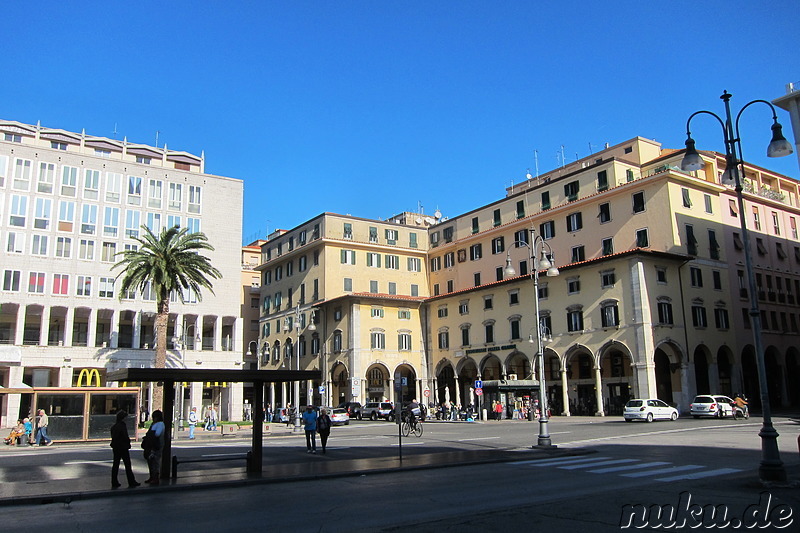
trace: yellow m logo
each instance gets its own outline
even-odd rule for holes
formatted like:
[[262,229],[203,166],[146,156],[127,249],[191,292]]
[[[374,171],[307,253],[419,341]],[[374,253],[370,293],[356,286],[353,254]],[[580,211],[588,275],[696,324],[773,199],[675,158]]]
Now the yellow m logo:
[[[85,386],[90,387],[94,386],[97,387],[101,387],[100,377],[98,369],[82,369],[79,374],[77,382],[77,387],[82,387],[84,379],[87,381]],[[94,380],[95,385],[91,385]]]

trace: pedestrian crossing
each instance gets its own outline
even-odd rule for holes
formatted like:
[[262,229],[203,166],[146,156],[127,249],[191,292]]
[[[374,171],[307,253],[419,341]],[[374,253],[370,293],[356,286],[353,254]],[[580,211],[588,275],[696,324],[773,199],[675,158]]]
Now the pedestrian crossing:
[[612,474],[621,477],[634,479],[643,478],[651,478],[656,481],[665,482],[684,480],[694,480],[719,476],[740,472],[742,469],[730,468],[711,468],[705,465],[690,464],[678,465],[663,461],[647,461],[631,458],[614,458],[607,456],[572,456],[548,459],[518,461],[505,463],[509,465],[536,468],[553,468],[570,471],[583,471],[593,474]]

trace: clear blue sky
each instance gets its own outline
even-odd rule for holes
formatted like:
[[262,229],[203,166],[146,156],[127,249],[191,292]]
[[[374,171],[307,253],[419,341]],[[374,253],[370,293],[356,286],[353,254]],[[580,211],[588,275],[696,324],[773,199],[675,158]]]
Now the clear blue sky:
[[[661,141],[665,147],[683,148],[686,118],[699,108],[724,113],[719,96],[724,89],[734,94],[734,109],[755,98],[770,100],[783,95],[786,82],[800,82],[800,57],[797,44],[800,10],[797,0],[672,2],[409,1],[161,2],[33,2],[14,0],[2,3],[4,83],[0,84],[0,118],[111,137],[154,145],[156,136],[173,149],[206,154],[206,171],[245,180],[244,241],[248,242],[278,228],[288,229],[324,211],[381,219],[422,205],[426,214],[438,209],[452,217],[503,197],[505,187],[524,178],[537,150],[540,173],[557,167],[562,144],[568,162],[608,143],[615,144],[637,135]],[[745,159],[794,177],[800,176],[796,156],[767,161],[770,119],[767,108],[752,107],[742,120]],[[709,118],[692,121],[699,149],[723,150],[721,130]],[[788,113],[778,115],[791,140]]]

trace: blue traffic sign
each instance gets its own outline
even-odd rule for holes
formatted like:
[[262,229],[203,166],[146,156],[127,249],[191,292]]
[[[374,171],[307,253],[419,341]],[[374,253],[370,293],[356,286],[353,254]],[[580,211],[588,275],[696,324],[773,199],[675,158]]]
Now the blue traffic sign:
[[478,389],[482,389],[483,387],[483,385],[482,380],[476,380],[474,386],[474,388]]

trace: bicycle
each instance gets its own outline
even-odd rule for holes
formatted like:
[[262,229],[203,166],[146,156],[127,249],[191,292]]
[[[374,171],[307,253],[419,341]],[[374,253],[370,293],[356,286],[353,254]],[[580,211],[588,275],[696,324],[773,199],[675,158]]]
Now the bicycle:
[[421,437],[423,433],[423,429],[422,425],[419,421],[414,418],[410,418],[403,422],[401,427],[402,435],[406,437],[412,434],[417,437]]

